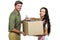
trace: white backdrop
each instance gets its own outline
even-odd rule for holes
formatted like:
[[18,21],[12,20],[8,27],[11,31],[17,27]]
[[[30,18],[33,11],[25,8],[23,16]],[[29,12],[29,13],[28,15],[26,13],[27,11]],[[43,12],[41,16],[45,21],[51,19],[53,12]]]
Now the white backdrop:
[[[59,0],[20,0],[23,2],[23,6],[21,12],[20,11],[22,20],[26,17],[27,14],[29,18],[30,17],[34,17],[39,18],[39,11],[41,7],[47,7],[49,12],[50,19],[51,23],[51,32],[49,38],[49,40],[60,40],[60,35],[59,37],[60,33],[60,24],[59,26],[60,22],[60,14],[59,16],[60,12],[60,4],[59,6],[60,2]],[[0,40],[9,40],[8,37],[8,26],[9,16],[11,12],[12,12],[14,8],[14,4],[16,0],[0,0]],[[21,40],[37,40],[37,37],[31,36],[25,36],[21,35]]]

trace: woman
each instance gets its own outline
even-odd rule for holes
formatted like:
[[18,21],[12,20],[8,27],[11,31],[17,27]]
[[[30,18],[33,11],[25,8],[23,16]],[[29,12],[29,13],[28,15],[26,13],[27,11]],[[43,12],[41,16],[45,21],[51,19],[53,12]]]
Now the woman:
[[48,13],[48,9],[44,7],[43,6],[40,10],[40,13],[41,21],[43,21],[44,33],[46,35],[38,36],[38,40],[45,40],[45,36],[48,34],[49,36],[50,32],[50,22]]

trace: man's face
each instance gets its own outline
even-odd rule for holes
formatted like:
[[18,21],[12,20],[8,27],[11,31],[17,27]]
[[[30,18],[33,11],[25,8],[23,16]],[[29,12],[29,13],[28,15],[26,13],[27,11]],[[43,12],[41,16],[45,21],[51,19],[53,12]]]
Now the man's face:
[[15,9],[18,11],[20,11],[22,7],[22,4],[17,4],[16,6],[15,4]]

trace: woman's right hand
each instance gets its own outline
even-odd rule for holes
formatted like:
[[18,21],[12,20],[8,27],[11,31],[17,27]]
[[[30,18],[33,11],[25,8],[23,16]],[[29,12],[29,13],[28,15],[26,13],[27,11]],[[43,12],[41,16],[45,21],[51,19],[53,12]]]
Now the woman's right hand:
[[48,30],[45,26],[45,30],[44,28],[45,32],[43,33],[46,35],[48,35]]

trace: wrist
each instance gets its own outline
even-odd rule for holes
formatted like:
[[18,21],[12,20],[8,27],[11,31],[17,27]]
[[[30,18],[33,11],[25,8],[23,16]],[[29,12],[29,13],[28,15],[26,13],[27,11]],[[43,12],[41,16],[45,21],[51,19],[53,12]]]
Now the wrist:
[[19,32],[22,34],[22,31]]

